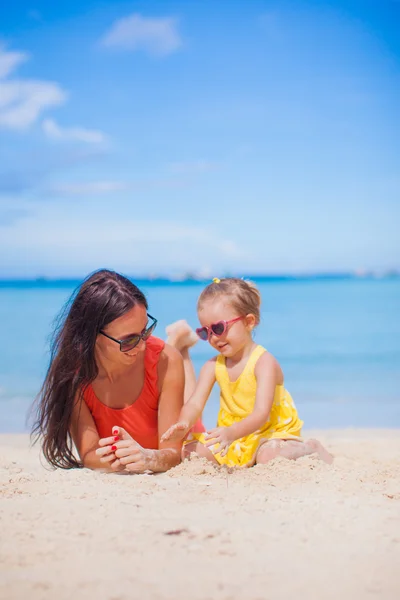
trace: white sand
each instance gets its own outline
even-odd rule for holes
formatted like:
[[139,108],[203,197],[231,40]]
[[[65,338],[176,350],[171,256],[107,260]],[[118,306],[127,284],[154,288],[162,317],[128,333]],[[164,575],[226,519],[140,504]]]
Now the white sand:
[[199,460],[183,464],[166,474],[154,476],[110,475],[84,470],[48,471],[39,464],[37,449],[29,450],[26,436],[0,435],[0,517],[1,521],[0,562],[0,598],[10,600],[68,599],[123,600],[134,599],[215,600],[277,600],[298,597],[325,600],[400,599],[400,431],[360,431],[342,430],[314,433],[336,456],[334,466],[328,466],[309,456],[295,462],[278,459],[271,464],[229,474]]

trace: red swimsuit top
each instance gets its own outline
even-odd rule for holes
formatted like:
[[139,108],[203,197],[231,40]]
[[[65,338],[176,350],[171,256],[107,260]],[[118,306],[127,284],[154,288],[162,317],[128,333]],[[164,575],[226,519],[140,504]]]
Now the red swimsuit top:
[[[159,400],[158,377],[158,363],[160,355],[165,345],[163,341],[155,337],[150,337],[146,343],[144,364],[145,368],[145,376],[142,390],[136,401],[130,406],[119,409],[110,408],[102,403],[95,394],[91,384],[84,390],[84,399],[94,420],[100,438],[112,436],[112,426],[122,426],[142,447],[152,449],[158,449],[159,445],[158,426],[158,408]],[[205,431],[202,424],[199,420],[193,429],[197,432]]]

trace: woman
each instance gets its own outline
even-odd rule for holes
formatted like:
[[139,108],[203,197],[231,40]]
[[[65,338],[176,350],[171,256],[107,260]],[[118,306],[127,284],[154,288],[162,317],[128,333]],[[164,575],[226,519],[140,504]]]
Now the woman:
[[[159,442],[164,432],[177,421],[184,400],[190,396],[195,384],[195,376],[188,349],[193,343],[192,331],[183,320],[167,329],[170,345],[152,335],[158,321],[149,314],[146,298],[140,290],[126,278],[112,271],[100,270],[87,278],[67,304],[55,333],[48,372],[37,402],[37,417],[32,431],[36,441],[40,436],[44,455],[51,465],[63,468],[84,467],[114,471],[123,470],[139,473],[147,471],[162,472],[178,464],[181,459],[181,442]],[[80,460],[73,454],[75,444]],[[200,422],[196,429],[204,430]]]

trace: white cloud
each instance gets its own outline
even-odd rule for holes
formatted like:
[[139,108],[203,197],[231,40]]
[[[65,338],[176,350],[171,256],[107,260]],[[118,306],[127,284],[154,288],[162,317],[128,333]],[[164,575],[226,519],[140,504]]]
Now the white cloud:
[[104,142],[106,138],[105,134],[98,130],[91,130],[84,128],[77,127],[65,128],[60,127],[53,119],[47,119],[42,122],[42,128],[45,134],[50,138],[61,141],[79,141],[87,143],[96,144]]
[[43,111],[51,107],[60,105],[66,100],[66,94],[57,83],[45,81],[24,79],[9,79],[9,75],[22,63],[28,60],[29,56],[21,52],[9,52],[0,46],[0,127],[19,130],[25,130],[36,121]]
[[[0,244],[0,258],[10,252],[12,256],[25,256],[28,247],[31,265],[39,259],[45,273],[47,265],[57,264],[61,267],[66,260],[73,271],[89,270],[101,264],[113,264],[120,269],[144,268],[149,267],[172,268],[177,265],[183,265],[189,268],[199,268],[214,257],[216,261],[233,259],[231,250],[235,249],[234,261],[245,256],[231,240],[219,236],[218,232],[210,231],[209,227],[194,226],[181,222],[163,220],[105,219],[100,215],[92,214],[89,228],[87,218],[78,218],[55,206],[49,214],[49,207],[40,214],[29,216],[1,229]],[[0,260],[0,270],[6,267],[7,262]]]
[[30,57],[26,54],[21,52],[9,52],[0,46],[0,127],[19,130],[24,130],[34,123],[43,111],[51,107],[60,105],[66,100],[66,94],[57,83],[45,81],[24,79],[9,79],[10,74],[20,65]]
[[3,78],[7,76],[13,71],[21,64],[29,59],[29,55],[25,53],[19,52],[7,52],[0,46],[0,78]]
[[177,23],[176,19],[170,18],[149,18],[143,17],[139,14],[133,14],[115,21],[111,28],[105,35],[101,41],[102,45],[111,48],[118,48],[128,50],[143,50],[152,55],[157,56],[164,56],[173,53],[181,47],[182,43],[180,36],[177,29]]
[[65,100],[66,95],[58,85],[54,83],[31,80],[17,80],[13,81],[0,82],[0,127],[19,130],[25,130],[36,121],[42,112],[49,108],[62,104]]
[[122,181],[108,181],[97,181],[77,183],[62,184],[52,187],[50,191],[55,194],[76,196],[83,195],[92,195],[103,194],[128,190],[130,185]]
[[[46,110],[63,104],[67,98],[67,94],[57,82],[29,79],[9,78],[14,70],[29,58],[28,54],[21,52],[12,52],[6,50],[0,45],[0,127],[22,131],[27,129],[39,120],[42,115]],[[98,130],[90,130],[82,127],[62,128],[52,119],[45,119],[42,124],[43,131],[49,137],[54,139],[71,141],[75,140],[86,143],[97,144],[105,141],[105,134]]]
[[182,163],[179,167],[171,169],[177,172],[172,176],[161,178],[156,177],[122,181],[120,180],[102,180],[62,182],[53,185],[44,189],[47,193],[65,196],[93,195],[110,193],[124,191],[134,192],[138,194],[148,190],[159,189],[163,190],[183,188],[187,185],[188,176],[193,175],[216,168],[210,162],[208,167],[198,167],[194,164],[186,163]]

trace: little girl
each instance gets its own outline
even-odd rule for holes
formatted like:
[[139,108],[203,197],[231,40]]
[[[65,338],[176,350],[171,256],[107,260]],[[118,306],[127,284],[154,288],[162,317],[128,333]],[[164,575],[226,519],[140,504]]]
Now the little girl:
[[226,278],[221,280],[216,279],[204,289],[199,298],[197,308],[200,325],[196,332],[201,340],[208,341],[218,352],[218,356],[211,359],[202,367],[196,387],[191,397],[181,410],[179,421],[164,434],[162,441],[183,439],[200,416],[216,380],[220,388],[220,405],[217,427],[205,433],[193,433],[189,435],[184,447],[183,456],[188,457],[193,452],[216,463],[245,467],[265,463],[279,455],[293,459],[316,452],[325,461],[331,463],[332,457],[317,440],[304,441],[301,437],[302,422],[299,418],[294,402],[285,387],[282,370],[277,360],[264,348],[253,341],[252,333],[260,321],[261,294],[253,283],[238,278]]

